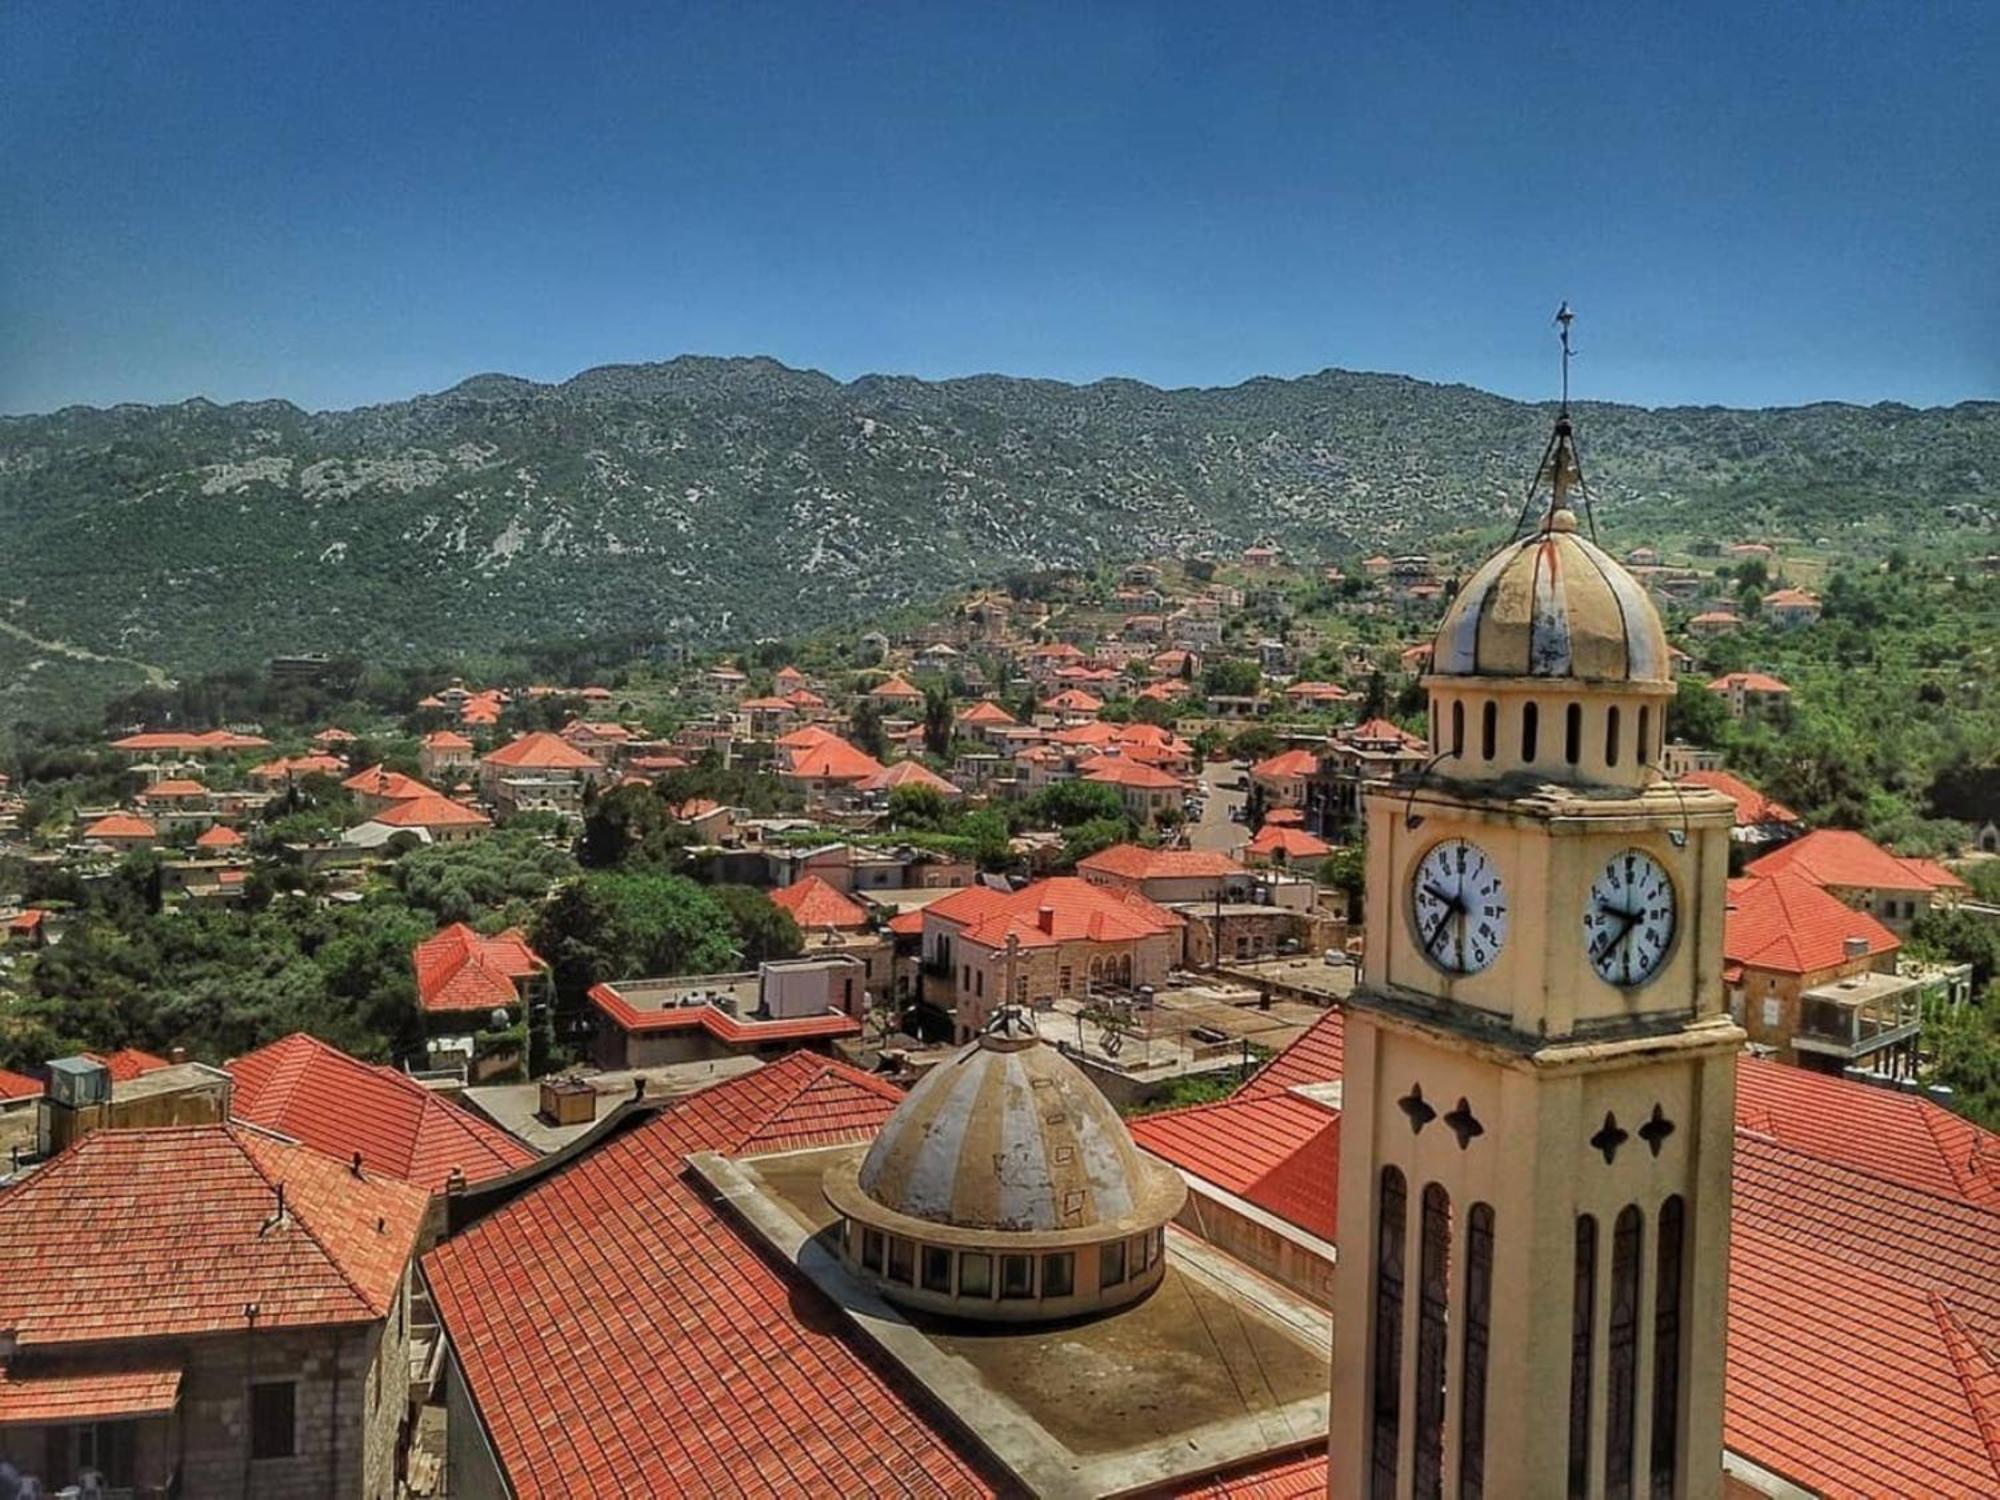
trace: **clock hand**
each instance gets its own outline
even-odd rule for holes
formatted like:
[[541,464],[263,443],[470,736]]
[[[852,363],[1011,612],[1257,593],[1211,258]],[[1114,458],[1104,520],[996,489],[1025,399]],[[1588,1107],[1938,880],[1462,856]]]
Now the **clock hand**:
[[1423,943],[1423,951],[1429,952],[1455,912],[1461,909],[1458,901],[1454,898],[1448,900],[1444,910],[1433,924],[1430,931],[1425,937]]

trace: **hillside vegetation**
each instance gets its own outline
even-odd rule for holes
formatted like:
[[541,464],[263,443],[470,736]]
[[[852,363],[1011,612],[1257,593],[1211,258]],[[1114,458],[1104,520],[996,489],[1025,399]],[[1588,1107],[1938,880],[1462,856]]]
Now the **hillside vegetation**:
[[[593,369],[555,386],[482,375],[440,394],[350,411],[309,413],[282,402],[84,409],[0,420],[0,621],[19,632],[0,644],[0,717],[15,719],[137,682],[142,664],[182,675],[292,651],[337,650],[389,661],[489,650],[512,641],[629,631],[709,642],[854,620],[1008,570],[1237,546],[1267,536],[1312,557],[1408,544],[1511,521],[1550,411],[1456,386],[1337,371],[1213,390],[1163,391],[1125,380],[1082,386],[992,376],[939,382],[875,376],[846,383],[763,360],[683,358],[664,364]],[[1831,405],[1764,411],[1583,405],[1578,412],[1607,525],[1622,515],[1805,534],[1992,526],[2000,509],[2000,404],[1929,410]]]

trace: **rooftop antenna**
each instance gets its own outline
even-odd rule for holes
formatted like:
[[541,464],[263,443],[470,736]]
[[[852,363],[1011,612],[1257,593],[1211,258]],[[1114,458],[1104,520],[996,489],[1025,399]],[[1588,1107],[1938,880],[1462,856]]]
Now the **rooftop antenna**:
[[1559,331],[1561,354],[1561,402],[1553,429],[1524,500],[1512,536],[1520,538],[1537,501],[1546,486],[1548,500],[1540,529],[1545,532],[1574,530],[1575,520],[1569,497],[1572,490],[1581,495],[1592,542],[1597,540],[1593,500],[1583,475],[1569,408],[1570,362],[1574,353],[1571,343],[1571,326],[1576,316],[1565,299],[1553,320]]

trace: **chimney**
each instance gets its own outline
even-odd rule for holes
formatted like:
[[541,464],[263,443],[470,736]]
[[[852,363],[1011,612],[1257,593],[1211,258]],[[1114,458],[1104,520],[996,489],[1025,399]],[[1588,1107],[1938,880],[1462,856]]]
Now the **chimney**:
[[1869,950],[1868,938],[1861,935],[1850,935],[1844,939],[1844,954],[1849,960],[1865,958]]
[[173,1046],[168,1053],[169,1061],[176,1065],[185,1063],[187,1059],[186,1049],[182,1046]]
[[1040,930],[1045,933],[1052,933],[1055,919],[1055,909],[1052,904],[1045,902],[1039,908],[1037,914],[1037,924]]
[[360,1150],[355,1150],[352,1155],[350,1166],[351,1174],[358,1179],[363,1178],[363,1156]]

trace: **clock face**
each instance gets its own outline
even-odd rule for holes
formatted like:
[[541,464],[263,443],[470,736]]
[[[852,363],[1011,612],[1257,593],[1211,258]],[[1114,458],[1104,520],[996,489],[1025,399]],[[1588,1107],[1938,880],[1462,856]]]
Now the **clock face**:
[[1600,977],[1613,985],[1634,986],[1645,983],[1660,969],[1671,946],[1676,924],[1676,900],[1673,882],[1661,863],[1640,849],[1626,849],[1608,862],[1591,887],[1582,919],[1589,960]]
[[1412,905],[1418,945],[1428,960],[1448,973],[1471,974],[1483,971],[1496,960],[1507,934],[1507,897],[1499,873],[1485,852],[1467,839],[1451,839],[1434,846],[1420,860],[1413,880]]

